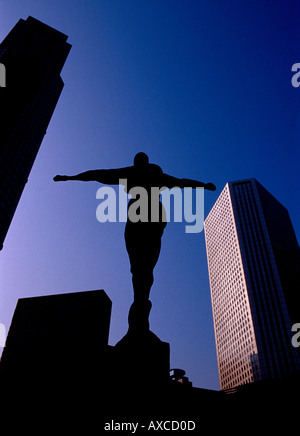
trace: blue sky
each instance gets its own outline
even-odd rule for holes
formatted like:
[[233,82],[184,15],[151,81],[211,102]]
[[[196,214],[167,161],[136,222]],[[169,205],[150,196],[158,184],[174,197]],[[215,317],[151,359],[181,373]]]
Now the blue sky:
[[[136,152],[143,151],[168,174],[215,183],[217,192],[205,192],[205,217],[210,210],[227,181],[254,177],[288,209],[299,240],[299,104],[300,88],[292,88],[291,81],[293,63],[300,62],[299,35],[299,12],[295,2],[258,0],[248,1],[139,0],[75,1],[16,0],[12,2],[0,1],[0,40],[4,38],[17,21],[30,15],[67,34],[72,48],[62,73],[65,86],[36,160],[9,231],[1,255],[0,321],[8,327],[17,299],[21,297],[98,289],[105,289],[113,303],[109,343],[113,345],[126,333],[128,312],[133,296],[127,255],[123,237],[124,223],[99,223],[96,219],[96,194],[99,184],[74,182],[59,184],[52,181],[55,174],[74,174],[90,169],[129,166]],[[185,234],[184,223],[170,223],[165,230],[160,258],[155,270],[155,280],[150,297],[152,301],[151,328],[161,339],[171,343],[171,366],[184,368],[195,386],[214,389],[219,388],[204,234]]]

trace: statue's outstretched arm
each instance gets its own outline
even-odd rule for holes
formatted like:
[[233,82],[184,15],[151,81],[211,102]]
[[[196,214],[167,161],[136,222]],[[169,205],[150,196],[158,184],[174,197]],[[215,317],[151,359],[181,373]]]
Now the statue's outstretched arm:
[[193,188],[202,187],[208,190],[215,191],[216,189],[215,185],[212,183],[205,183],[198,181],[189,179],[185,179],[185,178],[181,179],[165,174],[164,174],[162,178],[162,181],[163,185],[170,189],[175,187],[182,188],[189,187]]
[[130,171],[130,167],[124,167],[126,168],[114,169],[92,170],[88,171],[72,176],[63,175],[59,175],[55,176],[53,180],[57,182],[58,181],[67,181],[71,180],[84,181],[96,181],[105,184],[119,184],[119,179],[126,179],[128,176]]

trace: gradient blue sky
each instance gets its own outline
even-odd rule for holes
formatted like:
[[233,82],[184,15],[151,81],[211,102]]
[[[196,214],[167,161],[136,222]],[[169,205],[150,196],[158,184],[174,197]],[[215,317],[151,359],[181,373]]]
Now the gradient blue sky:
[[[300,89],[291,86],[291,66],[300,60],[299,37],[299,12],[294,1],[150,0],[46,0],[0,1],[0,41],[4,38],[17,21],[30,15],[67,34],[73,46],[62,73],[65,86],[36,160],[9,231],[1,255],[0,321],[8,327],[18,298],[32,296],[97,289],[105,289],[113,303],[109,343],[113,345],[126,333],[128,312],[133,296],[127,255],[123,237],[124,223],[99,223],[96,219],[96,191],[100,185],[94,182],[53,183],[52,179],[55,174],[73,174],[90,169],[129,166],[136,151],[146,151],[152,162],[161,165],[164,171],[175,176],[215,182],[217,192],[205,192],[205,217],[227,181],[254,177],[288,209],[298,237],[300,232],[299,183],[299,105]],[[151,293],[152,302],[151,329],[162,339],[171,343],[171,366],[184,368],[195,386],[219,390],[204,234],[185,234],[183,223],[170,223],[165,231],[160,259],[155,270],[155,280]]]

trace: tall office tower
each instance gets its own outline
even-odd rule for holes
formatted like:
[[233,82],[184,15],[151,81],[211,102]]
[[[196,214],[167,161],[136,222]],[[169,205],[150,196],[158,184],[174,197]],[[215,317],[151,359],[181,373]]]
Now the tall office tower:
[[0,141],[0,248],[2,250],[3,243],[18,203],[54,110],[64,86],[60,73],[72,46],[66,42],[68,36],[29,16],[26,20],[20,19],[0,45],[0,63],[5,66],[6,74],[6,87],[0,87],[0,118],[1,122]]
[[206,219],[204,225],[216,345],[220,385],[222,390],[259,380],[263,380],[283,377],[300,369],[298,350],[292,346],[291,340],[292,336],[291,326],[299,320],[300,294],[299,277],[299,248],[287,210],[267,191],[254,179],[227,183]]

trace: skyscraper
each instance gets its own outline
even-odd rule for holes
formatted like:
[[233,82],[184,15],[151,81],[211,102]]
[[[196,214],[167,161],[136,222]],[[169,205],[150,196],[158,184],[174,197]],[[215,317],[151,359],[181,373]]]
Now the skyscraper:
[[6,86],[0,88],[0,118],[1,122],[0,141],[0,232],[0,249],[2,249],[4,240],[33,164],[64,85],[60,73],[72,46],[66,42],[68,36],[29,16],[26,20],[20,19],[0,45],[0,63],[5,66],[6,74]]
[[283,377],[300,369],[298,350],[291,345],[291,326],[298,321],[296,312],[300,308],[299,265],[299,248],[287,210],[267,191],[254,179],[227,183],[206,219],[204,225],[214,326],[220,383],[220,389],[232,388],[239,385],[256,381]]

